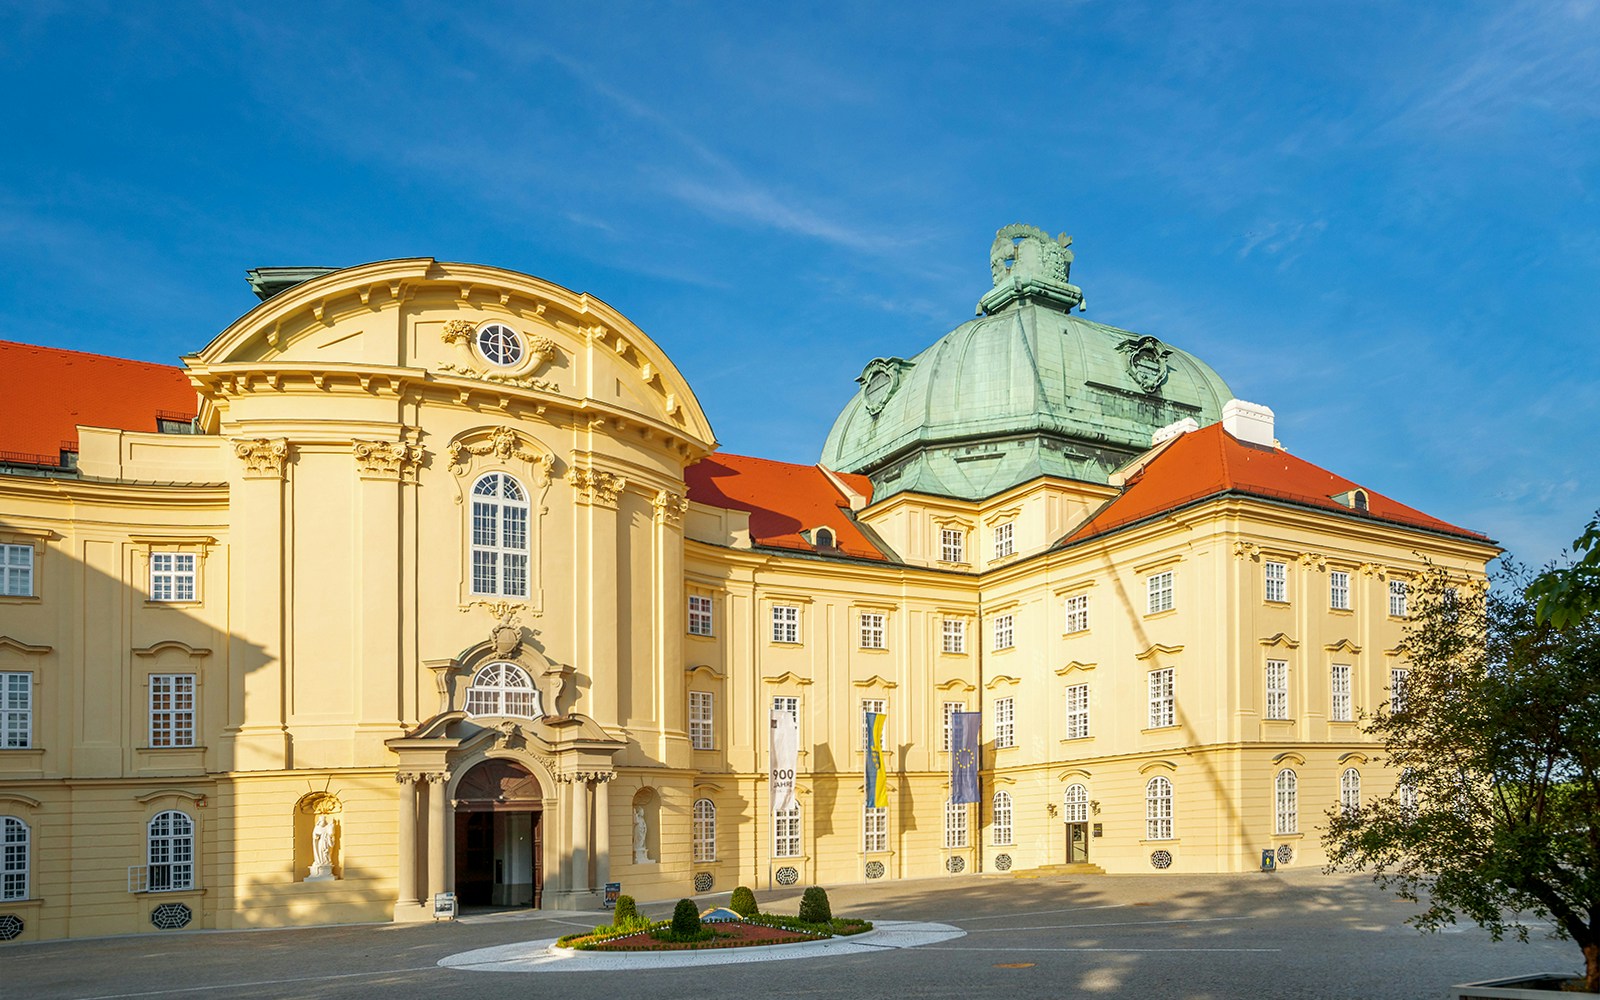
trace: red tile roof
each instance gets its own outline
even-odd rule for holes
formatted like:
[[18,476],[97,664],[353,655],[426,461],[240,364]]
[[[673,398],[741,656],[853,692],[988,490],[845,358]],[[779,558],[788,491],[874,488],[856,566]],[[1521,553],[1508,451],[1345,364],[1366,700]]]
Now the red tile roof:
[[62,450],[77,450],[78,425],[156,432],[158,411],[175,419],[191,419],[197,411],[197,395],[181,368],[0,340],[0,462],[57,465]]
[[[1134,475],[1117,496],[1061,543],[1073,544],[1208,497],[1231,492],[1319,508],[1348,516],[1368,518],[1486,541],[1484,535],[1439,520],[1279,449],[1243,443],[1226,433],[1219,423],[1180,436]],[[1368,510],[1364,513],[1352,510],[1332,497],[1359,488],[1368,494]]]
[[[689,499],[706,505],[749,512],[752,541],[759,545],[836,554],[883,561],[887,558],[865,535],[850,514],[849,499],[819,466],[793,464],[719,452],[684,470]],[[832,528],[838,542],[835,549],[817,549],[799,533],[820,526]],[[834,473],[851,488],[871,499],[872,487],[866,476]]]

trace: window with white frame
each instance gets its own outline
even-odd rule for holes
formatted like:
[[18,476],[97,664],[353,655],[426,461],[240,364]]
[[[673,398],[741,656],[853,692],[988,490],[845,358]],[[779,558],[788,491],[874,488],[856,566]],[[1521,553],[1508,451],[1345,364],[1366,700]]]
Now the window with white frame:
[[472,488],[471,525],[471,569],[472,593],[527,598],[530,549],[528,495],[518,480],[505,473],[488,473],[478,479]]
[[1006,614],[995,617],[993,624],[993,648],[997,651],[1013,648],[1014,644],[1014,623],[1012,614]]
[[1277,561],[1266,561],[1264,565],[1265,569],[1265,601],[1277,603],[1287,602],[1287,564]]
[[1284,769],[1277,773],[1275,781],[1275,833],[1279,835],[1290,835],[1298,832],[1298,822],[1297,777],[1293,769]]
[[953,714],[965,711],[965,706],[963,702],[943,702],[943,732],[941,749],[946,752],[950,751],[952,743],[953,725]]
[[696,800],[693,806],[692,825],[693,849],[693,861],[698,862],[711,862],[717,859],[716,837],[717,812],[714,804],[710,799],[702,798]]
[[1265,717],[1270,720],[1287,720],[1289,716],[1288,681],[1288,663],[1283,660],[1267,660],[1266,665],[1266,694]]
[[965,654],[965,647],[966,623],[963,619],[946,617],[942,621],[943,652],[949,654]]
[[[871,729],[869,715],[875,714],[882,715],[886,713],[886,699],[863,699],[861,703],[862,723],[862,736],[861,746],[864,751],[871,746]],[[886,720],[885,725],[880,735],[882,742],[886,745],[887,741]]]
[[1065,632],[1070,633],[1086,632],[1089,628],[1089,596],[1085,594],[1066,597],[1065,602]]
[[1174,679],[1175,668],[1165,668],[1148,672],[1149,701],[1148,728],[1160,728],[1175,725],[1175,702]]
[[0,672],[0,749],[20,749],[32,747],[32,706],[33,676],[31,672]]
[[799,643],[799,609],[798,605],[776,604],[772,606],[772,641],[779,643]]
[[1169,570],[1150,575],[1147,579],[1147,613],[1153,614],[1171,610],[1174,606],[1173,572]]
[[689,724],[691,747],[696,750],[714,750],[713,696],[712,692],[692,691],[689,694]]
[[1089,684],[1077,684],[1066,687],[1066,739],[1081,739],[1091,736],[1090,722]]
[[20,819],[4,815],[0,820],[0,901],[24,900],[28,898],[30,834],[28,826]]
[[1007,521],[995,526],[993,534],[994,540],[994,558],[997,560],[1009,557],[1015,553],[1013,522]]
[[151,747],[192,747],[196,745],[196,674],[154,674],[149,676],[149,738]]
[[1331,692],[1330,717],[1332,721],[1348,722],[1353,720],[1353,712],[1351,686],[1351,666],[1347,664],[1332,664],[1331,669]]
[[1406,617],[1408,613],[1408,584],[1406,580],[1391,579],[1388,584],[1388,612],[1390,616],[1400,618]]
[[466,693],[465,712],[472,716],[498,716],[536,718],[541,715],[538,694],[528,673],[519,666],[506,662],[496,662],[485,665],[477,671]]
[[860,617],[860,646],[864,649],[886,649],[886,640],[885,615],[881,613],[869,612],[861,612]]
[[1360,772],[1354,768],[1348,768],[1342,773],[1340,785],[1340,801],[1342,813],[1347,816],[1355,814],[1360,808],[1360,791],[1361,779]]
[[1088,822],[1089,810],[1087,789],[1082,783],[1072,783],[1066,787],[1063,797],[1063,823],[1083,823]]
[[969,845],[968,830],[968,811],[965,803],[947,802],[945,810],[945,849],[965,848]]
[[0,544],[0,596],[33,596],[34,546],[21,544]]
[[150,557],[150,600],[160,602],[191,602],[196,600],[196,555],[192,553],[172,552],[151,552]]
[[1173,840],[1173,789],[1171,783],[1166,777],[1157,775],[1149,780],[1146,787],[1147,840]]
[[1014,698],[1008,697],[999,699],[995,703],[995,748],[1007,748],[1016,746]]
[[1343,571],[1331,571],[1329,575],[1330,587],[1330,608],[1336,610],[1350,610],[1350,573]]
[[1390,676],[1390,702],[1389,707],[1392,714],[1406,711],[1406,684],[1409,671],[1403,668],[1391,668],[1389,672]]
[[1418,806],[1418,792],[1411,769],[1404,769],[1397,784],[1397,796],[1401,809],[1408,814],[1414,814]]
[[521,359],[524,352],[521,336],[513,329],[503,323],[489,323],[478,330],[475,338],[478,351],[485,360],[498,367],[514,367]]
[[940,530],[940,541],[941,561],[949,563],[961,563],[965,561],[964,553],[965,531],[959,528],[945,527]]
[[773,696],[771,706],[773,710],[787,712],[795,722],[797,737],[797,746],[799,742],[799,706],[800,700],[798,696]]
[[863,851],[869,853],[879,853],[888,851],[887,818],[887,807],[864,806],[863,821]]
[[992,843],[995,847],[1013,844],[1013,804],[1009,792],[1002,790],[994,793],[992,804]]
[[173,891],[191,889],[194,884],[194,824],[192,819],[182,811],[159,812],[148,824],[148,856],[147,886],[149,891]]
[[710,596],[690,595],[688,599],[688,634],[702,636],[713,636],[713,604]]
[[792,809],[774,813],[774,834],[773,851],[774,857],[784,858],[791,857],[799,857],[801,853],[801,819],[800,808],[798,802]]

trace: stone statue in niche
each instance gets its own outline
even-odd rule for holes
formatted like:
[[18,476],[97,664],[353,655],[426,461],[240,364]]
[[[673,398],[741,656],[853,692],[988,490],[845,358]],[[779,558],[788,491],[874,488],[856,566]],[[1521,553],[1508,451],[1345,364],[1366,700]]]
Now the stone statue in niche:
[[653,864],[655,860],[649,857],[647,838],[648,832],[645,811],[642,806],[635,806],[633,810],[633,842],[634,864]]
[[329,813],[321,813],[317,816],[312,833],[313,863],[310,867],[310,873],[306,881],[326,881],[333,880],[332,865],[332,857],[336,826],[334,818]]

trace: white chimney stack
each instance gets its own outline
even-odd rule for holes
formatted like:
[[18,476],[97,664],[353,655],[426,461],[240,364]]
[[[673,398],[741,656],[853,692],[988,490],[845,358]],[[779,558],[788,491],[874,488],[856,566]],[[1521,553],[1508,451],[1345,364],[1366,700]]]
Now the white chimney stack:
[[1152,447],[1179,436],[1199,429],[1199,424],[1192,418],[1186,417],[1180,420],[1165,426],[1153,432],[1151,441]]
[[1232,398],[1222,408],[1223,430],[1241,442],[1269,447],[1275,447],[1274,412],[1266,406]]

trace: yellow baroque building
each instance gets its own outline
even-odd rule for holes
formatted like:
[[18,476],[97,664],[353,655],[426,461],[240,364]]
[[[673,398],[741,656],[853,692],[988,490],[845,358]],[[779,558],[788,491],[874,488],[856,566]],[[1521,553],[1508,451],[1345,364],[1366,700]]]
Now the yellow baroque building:
[[[262,302],[176,368],[0,343],[0,939],[432,918],[441,892],[465,905],[595,907],[608,881],[643,900],[752,887],[1025,871],[1225,872],[1323,861],[1317,831],[1325,813],[1394,788],[1358,718],[1402,690],[1407,583],[1428,560],[1475,581],[1498,550],[1486,537],[1442,522],[1295,457],[1275,441],[1270,409],[1236,400],[1210,366],[1159,339],[1083,320],[1066,240],[1016,225],[997,235],[980,313],[913,358],[874,358],[813,466],[722,454],[692,389],[655,341],[601,301],[519,273],[422,258],[329,269],[260,269],[249,274]],[[981,801],[951,806],[948,716],[954,710],[982,712]],[[798,809],[769,811],[769,717],[777,709],[799,720]],[[889,807],[865,807],[863,713],[884,713]]]

